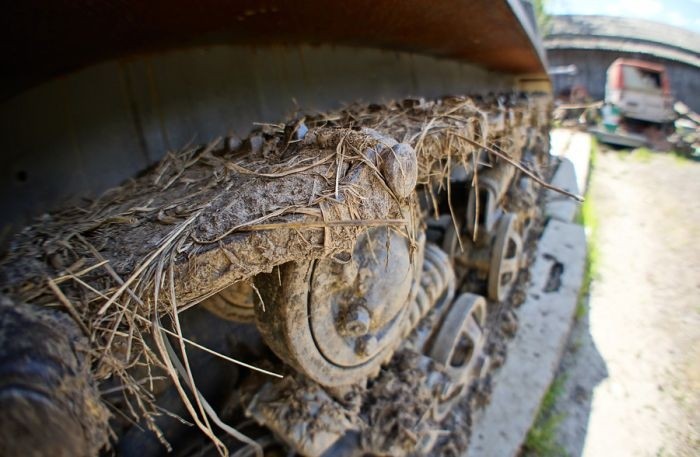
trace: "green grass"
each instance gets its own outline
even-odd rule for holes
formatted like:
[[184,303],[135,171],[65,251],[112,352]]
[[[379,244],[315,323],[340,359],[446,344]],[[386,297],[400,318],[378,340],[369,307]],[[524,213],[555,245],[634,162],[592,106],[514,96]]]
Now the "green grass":
[[599,151],[599,146],[596,137],[591,136],[591,142],[589,162],[590,167],[589,176],[590,181],[590,174],[593,170],[597,164],[597,158]]
[[592,283],[599,275],[598,269],[600,254],[597,241],[598,221],[596,214],[594,202],[589,193],[579,213],[579,223],[585,227],[587,242],[587,249],[582,286],[579,292],[575,318],[580,321],[587,312],[587,297],[589,294]]
[[[589,293],[592,282],[598,275],[599,251],[597,243],[598,219],[593,198],[591,192],[587,192],[586,198],[577,216],[577,223],[585,227],[587,242],[587,251],[583,282],[579,293],[575,317],[579,320],[586,316],[587,310],[586,299]],[[590,177],[594,171],[597,159],[598,149],[597,142],[593,138],[591,146],[589,180],[589,187],[591,183]]]
[[684,166],[696,163],[700,160],[700,156],[689,156],[681,153],[675,150],[670,152],[678,165]]
[[634,150],[630,153],[630,157],[635,160],[645,163],[650,162],[653,158],[654,152],[649,149],[645,147],[641,147]]
[[627,154],[620,154],[621,158],[625,159],[629,158],[644,163],[650,163],[657,155],[671,155],[679,165],[687,165],[695,161],[698,161],[700,158],[689,157],[675,150],[662,151],[658,152],[653,151],[645,147],[635,149]]
[[560,457],[566,455],[564,449],[558,442],[556,438],[556,433],[559,425],[565,416],[561,413],[554,412],[554,406],[558,398],[563,394],[566,378],[562,376],[558,376],[550,386],[541,403],[535,423],[528,433],[523,448],[523,453],[525,456],[548,457]]
[[590,288],[585,281],[579,293],[575,313],[575,321],[581,321],[585,317],[588,311],[588,307],[586,301]]

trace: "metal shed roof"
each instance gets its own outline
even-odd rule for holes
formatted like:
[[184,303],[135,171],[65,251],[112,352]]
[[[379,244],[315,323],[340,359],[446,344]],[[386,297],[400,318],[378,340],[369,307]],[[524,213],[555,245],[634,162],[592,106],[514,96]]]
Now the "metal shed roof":
[[618,51],[633,53],[640,53],[685,63],[700,68],[700,34],[668,25],[644,20],[603,16],[562,15],[563,16],[552,16],[545,39],[545,49],[588,49]]

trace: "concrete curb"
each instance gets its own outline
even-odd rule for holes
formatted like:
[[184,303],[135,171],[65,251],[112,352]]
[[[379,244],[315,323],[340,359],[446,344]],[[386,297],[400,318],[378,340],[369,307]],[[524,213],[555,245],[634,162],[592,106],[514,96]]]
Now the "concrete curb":
[[[571,198],[551,190],[547,190],[545,194],[545,205],[544,214],[547,219],[554,219],[565,222],[573,222],[579,207],[579,203]],[[576,173],[573,162],[566,158],[561,158],[560,163],[550,183],[559,188],[574,194],[579,194],[580,192],[577,182]]]
[[576,172],[576,181],[578,189],[581,193],[585,193],[590,169],[590,155],[593,138],[589,133],[566,129],[553,129],[550,134],[551,154],[562,158],[566,158],[571,161]]
[[509,342],[506,362],[494,375],[493,381],[494,387],[490,403],[474,420],[470,444],[465,457],[511,457],[517,454],[536,417],[539,406],[556,373],[572,327],[579,293],[582,283],[585,265],[586,247],[585,233],[582,226],[550,219],[540,240],[532,270],[532,282],[528,289],[526,300],[518,311],[519,329],[514,339]]

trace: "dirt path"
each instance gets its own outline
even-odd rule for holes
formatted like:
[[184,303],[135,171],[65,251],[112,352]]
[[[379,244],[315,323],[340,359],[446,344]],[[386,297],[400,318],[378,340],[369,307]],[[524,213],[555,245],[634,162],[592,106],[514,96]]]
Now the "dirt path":
[[557,438],[569,456],[700,456],[700,163],[682,161],[671,156],[600,151],[589,193],[598,221],[596,240],[598,261],[589,301],[589,313],[576,325],[563,363],[564,389],[555,407],[562,416]]

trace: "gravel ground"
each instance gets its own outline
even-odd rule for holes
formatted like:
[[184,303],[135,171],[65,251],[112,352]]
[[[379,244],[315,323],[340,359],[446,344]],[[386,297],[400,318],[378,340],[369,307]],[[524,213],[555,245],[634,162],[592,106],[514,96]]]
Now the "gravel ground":
[[560,371],[567,381],[554,409],[562,415],[557,438],[568,455],[593,457],[694,456],[700,455],[700,163],[680,160],[670,155],[600,151],[589,191],[599,225],[595,238],[599,257],[588,303],[590,311],[576,325]]

